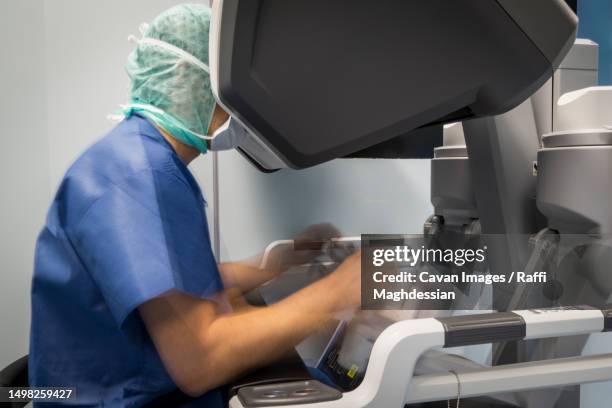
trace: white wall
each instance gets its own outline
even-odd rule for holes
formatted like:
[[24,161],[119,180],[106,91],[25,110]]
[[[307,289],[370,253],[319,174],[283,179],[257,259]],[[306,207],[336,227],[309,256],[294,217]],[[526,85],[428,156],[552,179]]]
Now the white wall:
[[236,260],[255,255],[274,240],[291,238],[310,225],[323,222],[331,222],[346,236],[358,236],[363,233],[421,233],[424,221],[433,211],[430,202],[430,160],[339,159],[308,169],[296,171],[287,169],[271,174],[261,173],[248,163],[239,153],[232,151],[219,153],[220,224],[221,250],[222,260]]
[[0,121],[2,128],[0,150],[0,320],[0,367],[27,353],[29,326],[29,292],[35,239],[43,220],[49,194],[48,177],[49,165],[45,118],[45,89],[44,40],[42,29],[44,22],[43,10],[39,0],[22,0],[2,3],[0,7],[0,37],[2,41],[2,61],[0,65]]

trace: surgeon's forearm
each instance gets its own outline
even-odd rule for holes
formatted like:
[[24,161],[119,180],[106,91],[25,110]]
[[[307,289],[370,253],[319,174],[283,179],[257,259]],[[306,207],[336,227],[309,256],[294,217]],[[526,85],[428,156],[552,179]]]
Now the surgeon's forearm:
[[331,319],[333,314],[346,308],[356,307],[360,301],[360,254],[356,253],[348,259],[333,273],[272,306],[261,308],[249,308],[245,311],[226,314],[220,313],[215,303],[209,300],[198,299],[181,293],[171,293],[151,300],[140,306],[139,311],[167,370],[177,385],[185,392],[191,395],[199,395],[222,384],[226,384],[248,371],[268,364],[276,360],[307,336],[311,334]]
[[207,358],[208,372],[215,372],[215,386],[224,384],[252,369],[263,366],[280,358],[306,337],[320,328],[338,311],[343,308],[343,300],[332,294],[338,287],[333,277],[318,282],[269,307],[255,309],[245,313],[221,316],[212,323],[202,338],[203,346],[208,351]]
[[315,331],[329,320],[335,312],[344,308],[345,302],[341,294],[341,283],[333,274],[305,288],[273,306],[250,309],[248,311],[228,314],[216,314],[214,303],[177,293],[171,294],[148,302],[140,308],[141,315],[166,368],[179,388],[190,395],[197,396],[228,382],[251,370],[263,366],[276,360],[307,336]]

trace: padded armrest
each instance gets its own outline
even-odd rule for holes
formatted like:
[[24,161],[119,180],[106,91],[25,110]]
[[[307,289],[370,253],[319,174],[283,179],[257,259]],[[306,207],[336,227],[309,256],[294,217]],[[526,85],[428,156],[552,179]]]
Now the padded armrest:
[[309,380],[313,379],[297,352],[293,350],[280,360],[271,365],[258,370],[234,382],[230,388],[230,397],[234,396],[240,388],[248,386],[297,381]]

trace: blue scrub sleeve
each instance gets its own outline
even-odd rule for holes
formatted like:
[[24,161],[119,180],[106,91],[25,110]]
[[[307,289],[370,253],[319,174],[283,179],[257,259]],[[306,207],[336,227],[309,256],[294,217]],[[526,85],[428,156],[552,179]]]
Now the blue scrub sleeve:
[[148,169],[123,179],[120,184],[115,184],[92,204],[71,235],[76,251],[101,292],[119,327],[131,312],[145,302],[169,291],[174,290],[200,298],[206,298],[222,291],[223,286],[212,251],[204,208],[204,199],[179,175],[173,172]]

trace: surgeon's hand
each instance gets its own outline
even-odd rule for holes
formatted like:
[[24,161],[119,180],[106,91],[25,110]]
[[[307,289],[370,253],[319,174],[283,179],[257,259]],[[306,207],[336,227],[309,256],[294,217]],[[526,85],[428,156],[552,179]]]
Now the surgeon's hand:
[[333,225],[329,223],[321,223],[310,226],[294,238],[294,245],[295,251],[292,255],[291,259],[288,260],[291,266],[305,264],[313,261],[316,257],[320,255],[326,241],[328,241],[334,238],[340,238],[342,233]]
[[294,242],[294,249],[288,246],[283,249],[272,251],[269,255],[265,265],[262,269],[255,265],[259,264],[264,256],[262,253],[255,261],[232,262],[219,264],[219,269],[225,288],[238,288],[245,293],[273,279],[293,267],[309,263],[322,254],[324,244],[333,238],[341,237],[339,230],[329,223],[321,223],[309,227],[295,237]]
[[357,251],[349,257],[332,273],[326,279],[331,280],[330,289],[331,291],[330,296],[338,296],[340,301],[344,308],[349,309],[359,308],[361,304],[361,251]]
[[318,257],[322,255],[326,245],[331,239],[341,237],[341,233],[336,227],[329,223],[323,223],[310,226],[293,238],[293,247],[286,247],[272,251],[268,256],[265,267],[269,273],[271,279],[293,267],[311,263]]

